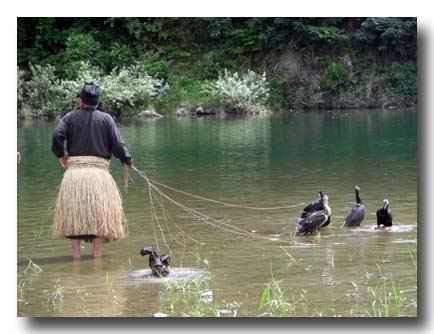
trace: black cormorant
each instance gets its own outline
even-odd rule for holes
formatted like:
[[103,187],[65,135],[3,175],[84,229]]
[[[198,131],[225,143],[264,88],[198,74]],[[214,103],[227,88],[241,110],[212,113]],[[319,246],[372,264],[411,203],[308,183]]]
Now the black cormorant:
[[308,216],[304,218],[299,220],[296,229],[296,235],[311,233],[310,234],[316,233],[319,228],[327,225],[327,221],[329,221],[331,213],[330,208],[328,204],[328,198],[327,194],[322,193],[322,199],[323,209],[312,213]]
[[383,207],[377,210],[376,214],[377,218],[377,225],[379,229],[381,224],[385,226],[388,227],[392,226],[392,222],[393,218],[391,210],[389,207],[390,203],[389,203],[388,199],[384,199],[383,202]]
[[359,195],[360,191],[360,189],[357,185],[355,188],[356,199],[356,203],[349,213],[346,218],[343,226],[346,227],[351,227],[360,226],[360,225],[363,220],[365,216],[365,207],[362,202]]
[[151,246],[147,247],[144,247],[140,252],[141,256],[149,255],[149,267],[151,268],[152,272],[153,275],[161,277],[162,276],[167,276],[170,272],[170,267],[169,267],[171,259],[170,255],[164,255],[160,256],[155,252]]
[[[303,219],[308,217],[316,212],[324,210],[325,208],[323,199],[324,199],[325,194],[323,191],[319,191],[317,195],[321,198],[319,200],[312,202],[305,207],[302,212],[301,217]],[[325,227],[329,225],[330,223],[331,212],[330,207],[328,209],[329,213],[327,221],[323,223],[320,227]]]
[[319,211],[324,209],[323,204],[323,194],[324,194],[321,190],[320,192],[319,190],[318,195],[320,198],[319,200],[315,201],[312,202],[305,207],[302,212],[301,217],[301,218],[305,218],[309,216],[314,213],[314,212]]

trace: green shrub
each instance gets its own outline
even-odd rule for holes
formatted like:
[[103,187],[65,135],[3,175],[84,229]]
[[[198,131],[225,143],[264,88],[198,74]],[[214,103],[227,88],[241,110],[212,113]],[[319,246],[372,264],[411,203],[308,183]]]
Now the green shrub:
[[346,64],[341,63],[331,62],[325,70],[322,77],[322,81],[323,87],[326,92],[330,94],[335,94],[341,89],[349,85],[351,81],[351,68]]
[[147,52],[141,56],[137,63],[139,65],[142,72],[146,72],[149,75],[155,78],[163,79],[163,80],[167,81],[170,75],[171,68],[172,62],[161,57],[157,53],[153,52]]
[[225,70],[224,74],[219,76],[217,80],[209,82],[205,85],[205,89],[212,97],[217,105],[227,112],[240,112],[255,113],[261,111],[265,111],[269,96],[269,90],[265,74],[261,76],[250,70],[245,74],[240,75],[236,72],[232,74]]
[[58,79],[55,74],[55,68],[49,65],[45,66],[29,64],[31,78],[27,81],[23,81],[21,79],[17,88],[18,90],[18,105],[23,108],[22,113],[26,116],[45,116],[52,117],[65,111],[72,108],[71,97],[76,95],[70,90],[71,88],[69,82],[63,81]]
[[295,45],[299,47],[304,47],[314,49],[335,47],[339,42],[347,40],[348,36],[344,34],[344,32],[334,26],[323,26],[307,25],[301,22],[297,22],[294,24],[299,34],[296,40]]
[[17,107],[19,111],[22,107],[23,103],[25,100],[25,93],[26,95],[25,89],[26,85],[25,84],[25,80],[26,72],[18,67],[17,68]]
[[151,98],[157,98],[161,96],[166,89],[170,88],[161,79],[157,79],[147,74],[141,64],[136,64],[113,71],[108,75],[102,77],[100,84],[103,90],[103,103],[106,109],[115,111],[136,110],[147,107]]
[[391,81],[392,85],[395,95],[403,97],[416,98],[417,94],[417,74],[416,65],[413,63],[405,64],[401,64],[397,62],[393,62],[391,69]]
[[141,64],[134,64],[130,66],[114,70],[109,75],[102,75],[99,69],[90,65],[86,62],[77,62],[76,78],[72,80],[59,79],[55,73],[55,68],[49,65],[45,66],[30,64],[30,80],[24,81],[24,71],[18,71],[17,101],[18,108],[23,107],[22,113],[33,116],[44,116],[53,117],[73,108],[77,105],[76,95],[85,82],[92,82],[101,86],[103,90],[102,102],[106,110],[120,113],[126,110],[139,110],[147,107],[151,98],[158,98],[168,89],[168,85],[161,80],[148,75]]
[[213,78],[217,78],[219,73],[223,72],[224,69],[230,70],[234,70],[236,68],[234,62],[229,59],[226,54],[224,50],[215,50],[207,53],[202,57],[200,64],[201,71],[200,73],[200,77],[205,79]]
[[89,59],[100,51],[101,46],[99,42],[95,41],[95,40],[91,34],[87,33],[88,34],[72,34],[67,38],[66,43],[66,54],[71,61],[75,61],[85,59]]
[[417,22],[415,18],[404,18],[382,17],[375,17],[371,18],[368,18],[362,23],[360,28],[355,35],[355,38],[367,44],[374,46],[379,51],[386,51],[390,54],[401,56],[407,55],[411,57],[415,57],[416,48]]

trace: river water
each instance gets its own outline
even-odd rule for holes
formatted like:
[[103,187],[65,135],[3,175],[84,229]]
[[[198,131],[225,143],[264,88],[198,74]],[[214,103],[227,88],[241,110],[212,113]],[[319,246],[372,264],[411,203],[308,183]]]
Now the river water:
[[[17,144],[23,160],[18,168],[17,277],[18,316],[34,317],[67,316],[102,316],[147,317],[159,312],[175,316],[195,315],[216,316],[417,316],[417,124],[415,110],[340,110],[247,117],[174,118],[125,120],[118,124],[136,165],[153,180],[196,195],[228,203],[254,207],[298,206],[282,210],[264,211],[225,206],[195,198],[156,185],[174,200],[203,213],[210,218],[195,218],[163,198],[153,198],[158,220],[152,219],[148,188],[143,179],[131,170],[128,190],[123,188],[123,175],[119,161],[112,160],[111,170],[122,192],[129,230],[129,238],[104,245],[102,260],[93,260],[89,243],[83,245],[81,261],[72,261],[69,241],[50,236],[55,197],[63,172],[51,151],[51,134],[56,122],[31,121],[19,122]],[[172,282],[197,278],[202,280],[201,290],[196,295],[180,288],[171,290],[159,279],[147,276],[147,259],[139,255],[141,247],[152,246],[163,254],[168,252],[165,242],[171,249]],[[328,193],[332,212],[331,224],[317,235],[294,236],[296,220],[305,204],[317,199],[319,189]],[[360,228],[341,228],[345,217],[355,202],[354,185],[359,185],[367,213]],[[394,217],[394,227],[377,231],[375,213],[385,198],[389,199]],[[248,231],[250,235],[232,233],[229,225]],[[206,292],[213,300],[196,299]],[[261,240],[253,235],[268,236],[274,240]],[[160,202],[167,213],[163,218]]]

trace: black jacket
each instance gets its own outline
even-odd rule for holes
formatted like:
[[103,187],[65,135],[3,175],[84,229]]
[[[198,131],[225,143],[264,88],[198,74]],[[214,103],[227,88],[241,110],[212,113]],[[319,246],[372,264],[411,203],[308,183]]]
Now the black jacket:
[[65,153],[64,148],[64,142],[66,139],[67,147],[67,151],[70,156],[96,156],[109,159],[112,154],[122,162],[131,166],[132,162],[131,156],[126,147],[119,130],[114,121],[110,115],[97,110],[84,109],[71,111],[61,118],[60,122],[54,130],[52,136],[52,152],[59,158],[63,157]]

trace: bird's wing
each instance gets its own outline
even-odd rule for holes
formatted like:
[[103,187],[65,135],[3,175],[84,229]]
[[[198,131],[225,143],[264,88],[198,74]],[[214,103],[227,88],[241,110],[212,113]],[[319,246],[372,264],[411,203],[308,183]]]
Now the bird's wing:
[[364,218],[365,214],[365,209],[364,205],[356,204],[352,209],[348,215],[345,220],[344,226],[359,226]]
[[321,225],[320,227],[322,228],[328,226],[330,223],[331,219],[331,215],[329,215],[326,221],[322,224]]
[[297,228],[298,233],[302,233],[308,230],[312,230],[315,229],[323,224],[323,223],[327,221],[328,217],[324,212],[317,212],[299,221]]
[[302,213],[301,218],[305,218],[317,211],[322,210],[321,204],[320,201],[314,201],[316,202],[312,202],[309,204],[304,208]]

